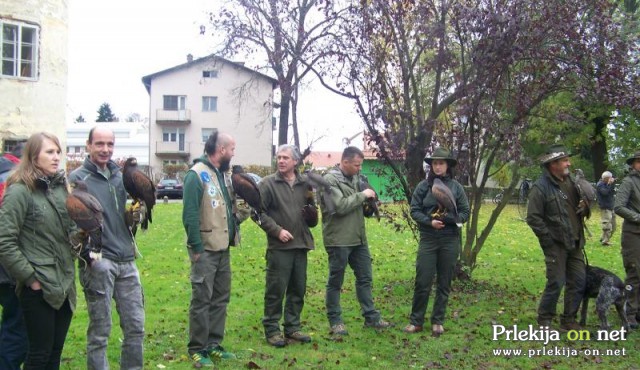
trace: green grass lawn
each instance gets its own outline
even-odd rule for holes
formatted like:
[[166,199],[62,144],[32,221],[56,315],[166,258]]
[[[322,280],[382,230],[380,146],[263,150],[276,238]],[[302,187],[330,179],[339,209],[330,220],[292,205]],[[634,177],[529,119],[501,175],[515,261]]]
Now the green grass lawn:
[[[427,368],[471,369],[516,368],[549,368],[558,369],[581,368],[622,369],[639,367],[638,347],[640,334],[632,332],[625,341],[569,341],[563,333],[561,340],[548,343],[546,349],[565,348],[565,356],[495,356],[492,351],[501,348],[537,351],[545,347],[542,342],[492,340],[492,324],[525,327],[536,324],[536,307],[545,282],[543,258],[536,239],[526,224],[518,219],[515,207],[508,206],[478,258],[479,264],[471,282],[455,282],[448,309],[444,335],[436,340],[427,333],[408,335],[400,330],[407,324],[412,299],[416,243],[409,232],[398,232],[383,223],[368,219],[368,233],[374,268],[374,298],[384,318],[396,324],[395,328],[380,333],[364,327],[355,296],[353,274],[346,275],[342,298],[344,319],[350,334],[341,341],[330,339],[324,308],[324,288],[327,277],[327,262],[319,226],[313,229],[318,248],[309,254],[308,287],[302,327],[314,338],[312,344],[294,344],[282,349],[271,348],[264,340],[261,321],[263,307],[265,238],[263,232],[249,220],[242,225],[243,245],[232,250],[233,282],[231,302],[228,309],[227,332],[223,346],[238,355],[238,359],[216,363],[219,368],[305,369],[310,368],[382,369]],[[181,222],[181,204],[157,204],[151,230],[138,236],[138,244],[144,257],[138,261],[145,293],[146,315],[145,368],[186,369],[192,367],[186,353],[190,291],[188,259],[184,244],[185,237]],[[79,288],[79,304],[65,344],[63,368],[80,369],[85,367],[85,355],[87,316],[83,296]],[[620,232],[616,232],[612,248],[599,246],[599,215],[597,210],[588,224],[593,236],[587,241],[587,250],[591,264],[609,269],[624,277],[619,248]],[[122,336],[115,317],[108,353],[112,368],[118,368],[119,347]],[[598,323],[591,301],[588,328],[595,335]],[[627,356],[605,356],[606,349],[624,349]],[[620,323],[612,309],[609,320],[616,326]],[[568,349],[581,351],[566,357]]]

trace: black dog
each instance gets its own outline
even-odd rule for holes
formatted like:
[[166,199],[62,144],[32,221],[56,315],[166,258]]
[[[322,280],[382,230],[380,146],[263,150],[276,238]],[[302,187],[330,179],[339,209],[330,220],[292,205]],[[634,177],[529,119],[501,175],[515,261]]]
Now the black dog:
[[587,265],[586,270],[586,284],[584,296],[582,302],[580,325],[584,326],[586,322],[589,298],[596,298],[596,311],[600,320],[600,328],[607,331],[610,327],[607,318],[607,312],[610,306],[614,304],[624,327],[629,330],[629,324],[626,317],[625,308],[628,292],[632,289],[630,285],[625,286],[621,279],[611,272],[607,270],[593,266]]

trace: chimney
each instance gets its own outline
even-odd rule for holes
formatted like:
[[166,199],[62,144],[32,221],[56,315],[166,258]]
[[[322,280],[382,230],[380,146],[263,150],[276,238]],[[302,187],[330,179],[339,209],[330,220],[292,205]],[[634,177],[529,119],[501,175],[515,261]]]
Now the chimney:
[[192,54],[188,54],[187,57],[187,62],[192,62],[193,60],[193,56]]

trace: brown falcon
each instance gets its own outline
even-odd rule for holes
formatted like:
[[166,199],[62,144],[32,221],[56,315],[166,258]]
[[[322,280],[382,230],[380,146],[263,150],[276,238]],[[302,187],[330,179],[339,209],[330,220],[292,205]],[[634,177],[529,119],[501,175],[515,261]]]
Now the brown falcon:
[[145,210],[144,216],[141,211],[140,218],[141,230],[148,230],[148,223],[152,223],[152,210],[156,201],[155,186],[149,177],[141,171],[137,169],[137,159],[133,157],[129,157],[125,162],[123,169],[123,183],[126,190],[133,199],[133,205],[142,202],[141,208]]
[[590,209],[592,204],[596,201],[596,192],[594,188],[586,179],[582,170],[580,169],[575,169],[575,183],[579,193],[580,199],[576,213],[586,218],[590,218],[591,213]]
[[252,218],[259,224],[261,223],[260,219],[260,215],[262,212],[262,202],[260,192],[258,186],[253,178],[245,172],[242,166],[238,165],[234,165],[232,168],[232,172],[231,179],[234,192],[248,204],[252,209]]
[[[376,191],[376,195],[374,198],[367,198],[364,203],[364,207],[363,212],[366,217],[371,217],[375,215],[376,219],[380,222],[380,214],[378,205],[379,201]],[[367,178],[363,175],[359,175],[359,186],[361,191],[366,189],[370,189],[375,191],[369,183]]]
[[438,203],[438,210],[432,214],[432,218],[442,219],[447,213],[451,212],[458,223],[458,213],[457,209],[456,200],[451,191],[439,178],[435,178],[433,182],[432,189],[432,193],[436,199]]
[[67,210],[70,217],[82,231],[88,235],[89,239],[89,245],[90,257],[97,260],[101,259],[103,218],[103,209],[99,201],[87,191],[86,183],[82,181],[77,181],[71,185],[73,189],[67,198],[66,203]]

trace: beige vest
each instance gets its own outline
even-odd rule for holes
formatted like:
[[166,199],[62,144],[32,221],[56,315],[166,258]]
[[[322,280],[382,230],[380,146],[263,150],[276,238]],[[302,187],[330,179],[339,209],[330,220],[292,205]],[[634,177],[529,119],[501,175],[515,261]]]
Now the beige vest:
[[[202,243],[205,250],[214,251],[220,251],[228,249],[229,245],[229,232],[227,218],[227,205],[215,171],[202,162],[198,162],[190,169],[196,173],[203,186],[203,194],[200,209],[200,231]],[[225,173],[224,178],[226,188],[233,203],[232,210],[232,214],[236,214],[235,198],[235,194],[233,190],[230,176]],[[237,227],[235,235],[234,245],[239,245],[239,229]],[[202,172],[208,173],[208,181],[203,181]]]

